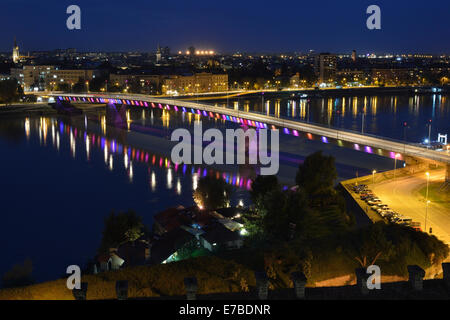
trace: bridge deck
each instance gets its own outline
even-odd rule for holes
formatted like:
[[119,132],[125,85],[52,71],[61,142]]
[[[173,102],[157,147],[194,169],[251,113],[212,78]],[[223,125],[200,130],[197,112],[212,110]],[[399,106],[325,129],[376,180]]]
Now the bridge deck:
[[267,128],[274,128],[281,129],[288,133],[292,133],[305,132],[355,144],[360,145],[368,146],[385,150],[389,150],[394,154],[398,153],[404,155],[432,160],[448,164],[450,163],[450,153],[431,150],[412,144],[381,137],[354,132],[346,130],[320,126],[320,125],[279,118],[258,113],[219,107],[211,105],[180,100],[163,98],[159,98],[152,96],[133,94],[111,94],[91,93],[89,94],[51,94],[48,96],[61,97],[67,97],[71,102],[80,103],[86,102],[91,103],[107,103],[115,100],[120,103],[124,102],[129,105],[135,105],[142,106],[146,103],[168,106],[193,109],[197,112],[210,112],[236,118],[240,121],[243,119],[254,121],[263,125]]

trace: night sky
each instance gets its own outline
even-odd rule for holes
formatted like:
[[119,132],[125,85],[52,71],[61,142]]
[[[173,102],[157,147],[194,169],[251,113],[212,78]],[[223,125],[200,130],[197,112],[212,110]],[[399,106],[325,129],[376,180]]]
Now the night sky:
[[[10,51],[15,35],[22,52],[60,48],[76,48],[83,51],[154,51],[158,43],[162,46],[169,46],[173,53],[192,45],[199,49],[210,49],[225,53],[238,51],[249,52],[305,52],[312,48],[317,51],[348,52],[354,49],[361,53],[398,53],[405,52],[450,53],[450,1],[446,0],[394,0],[371,1],[362,0],[278,1],[230,0],[226,1],[206,0],[187,1],[123,0],[100,1],[96,0],[1,0],[0,15],[0,51]],[[80,5],[82,13],[82,30],[70,31],[66,28],[66,8],[72,4]],[[367,30],[366,25],[366,7],[374,3],[381,7],[382,30]]]

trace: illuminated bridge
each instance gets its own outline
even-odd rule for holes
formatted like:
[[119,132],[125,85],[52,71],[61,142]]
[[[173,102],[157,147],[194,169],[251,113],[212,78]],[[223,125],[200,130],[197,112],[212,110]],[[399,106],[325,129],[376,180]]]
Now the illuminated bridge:
[[285,134],[301,137],[311,140],[319,140],[325,143],[331,143],[361,151],[400,160],[404,160],[406,156],[436,161],[447,165],[447,180],[449,179],[450,165],[450,152],[427,149],[418,145],[389,139],[384,137],[375,136],[342,129],[332,128],[314,124],[279,118],[254,112],[249,112],[194,102],[134,94],[116,94],[88,93],[86,94],[49,94],[57,100],[73,103],[85,103],[106,104],[110,103],[145,108],[157,108],[165,110],[172,110],[178,112],[187,112],[206,117],[215,118],[257,128],[278,129]]

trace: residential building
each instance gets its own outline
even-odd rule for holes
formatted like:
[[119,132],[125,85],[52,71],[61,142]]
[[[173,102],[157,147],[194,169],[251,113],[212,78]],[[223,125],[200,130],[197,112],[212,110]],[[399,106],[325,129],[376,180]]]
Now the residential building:
[[47,80],[51,78],[50,73],[55,70],[55,66],[47,65],[41,65],[37,66],[33,65],[26,65],[21,68],[11,68],[11,77],[16,79],[23,88],[24,91],[41,91],[46,89]]
[[161,75],[155,75],[135,74],[110,74],[110,81],[111,85],[113,85],[121,87],[126,87],[130,82],[135,80],[139,82],[142,86],[150,84],[152,84],[156,86],[159,86],[162,81],[163,76]]
[[241,236],[238,231],[232,231],[223,225],[222,223],[217,222],[209,225],[203,228],[204,233],[200,237],[200,242],[202,246],[210,251],[214,251],[220,248],[231,249],[240,249],[243,245],[243,240]]
[[319,84],[326,83],[330,83],[334,81],[337,68],[337,57],[335,54],[325,53],[321,53],[317,55],[316,54],[314,68],[319,80]]
[[228,90],[228,74],[218,74],[208,73],[198,73],[191,75],[178,75],[170,76],[163,81],[163,94],[169,94],[173,93],[184,94],[190,94],[212,92],[223,92]]
[[63,83],[73,85],[77,83],[80,79],[84,81],[91,81],[95,76],[95,71],[91,70],[75,69],[76,70],[61,69],[55,66],[49,65],[26,65],[21,68],[11,68],[11,77],[17,79],[19,83],[24,87],[24,91],[34,91],[53,90],[58,85]]
[[420,84],[422,78],[419,70],[410,68],[396,69],[388,68],[390,69],[372,69],[372,80],[374,84],[378,85],[382,84],[389,85],[399,85]]

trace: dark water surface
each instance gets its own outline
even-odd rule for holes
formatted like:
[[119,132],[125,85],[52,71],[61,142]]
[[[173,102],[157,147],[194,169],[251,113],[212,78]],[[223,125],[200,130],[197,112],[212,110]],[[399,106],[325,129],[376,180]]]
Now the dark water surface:
[[[170,144],[168,138],[173,129],[183,127],[191,129],[197,118],[191,114],[133,109],[127,112],[125,123],[112,125],[111,120],[104,112],[94,112],[72,118],[50,117],[0,119],[0,214],[0,240],[3,248],[0,263],[0,276],[14,265],[30,257],[34,266],[33,274],[38,281],[51,280],[63,275],[67,266],[73,264],[83,265],[94,256],[100,241],[104,218],[112,211],[135,210],[150,227],[154,214],[172,206],[193,204],[192,193],[199,178],[206,175],[221,176],[236,189],[231,205],[242,201],[248,205],[249,178],[254,171],[253,167],[245,166],[223,170],[209,166],[176,166],[170,162]],[[265,101],[271,114],[355,130],[361,130],[362,110],[365,110],[365,131],[402,140],[405,130],[401,122],[408,121],[407,140],[419,142],[427,133],[426,123],[430,117],[433,121],[432,134],[448,130],[450,119],[449,102],[446,96],[431,95],[412,97],[384,97],[321,99],[286,99]],[[306,155],[318,149],[337,156],[337,167],[340,178],[352,178],[359,169],[359,175],[368,174],[373,169],[380,171],[393,167],[393,160],[318,142],[300,140],[294,137],[280,135],[284,144],[280,158],[287,165],[281,171],[293,179],[296,168]],[[247,100],[238,99],[238,108],[262,111],[260,99]],[[236,125],[202,117],[204,129],[214,127],[222,130]]]
[[[228,99],[228,106],[235,109],[258,112],[278,117],[319,124],[321,125],[357,131],[394,139],[417,143],[423,142],[428,137],[429,131],[428,125],[431,119],[431,140],[436,140],[438,133],[445,134],[450,134],[450,103],[449,96],[444,94],[408,95],[391,95],[313,98],[309,97],[301,98],[299,94],[292,95],[280,94],[278,98],[267,94],[252,98],[236,97]],[[212,100],[206,102],[225,107],[227,103],[226,99]]]

